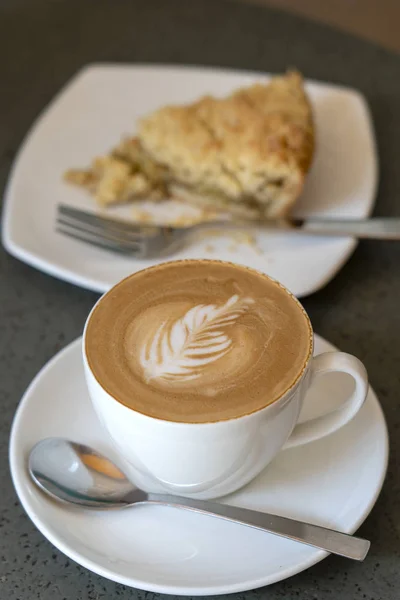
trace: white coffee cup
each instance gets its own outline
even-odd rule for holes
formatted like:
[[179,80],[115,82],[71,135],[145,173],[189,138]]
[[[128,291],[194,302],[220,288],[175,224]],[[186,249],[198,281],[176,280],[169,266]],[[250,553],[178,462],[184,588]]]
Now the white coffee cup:
[[[83,356],[86,379],[93,405],[123,462],[123,469],[136,485],[144,489],[207,499],[229,494],[246,484],[262,471],[280,450],[308,443],[333,433],[351,420],[362,407],[368,393],[368,380],[365,368],[359,360],[351,355],[339,352],[329,352],[309,359],[305,369],[292,387],[276,401],[249,415],[211,423],[187,423],[166,421],[139,413],[119,402],[105,390],[90,369],[85,350],[85,338],[92,311],[86,323],[83,344]],[[349,398],[337,409],[311,420],[297,424],[309,388],[316,378],[330,372],[345,372],[354,379],[355,387]]]

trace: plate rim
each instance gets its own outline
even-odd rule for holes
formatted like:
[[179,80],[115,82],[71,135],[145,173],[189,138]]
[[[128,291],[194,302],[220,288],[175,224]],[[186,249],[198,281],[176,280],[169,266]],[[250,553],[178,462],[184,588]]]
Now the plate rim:
[[[171,70],[185,72],[219,73],[223,74],[256,77],[271,77],[275,73],[268,71],[260,71],[210,66],[167,63],[101,62],[88,63],[76,71],[55,94],[39,113],[27,131],[14,158],[4,191],[1,229],[2,243],[9,254],[27,264],[53,277],[98,293],[103,293],[109,290],[112,285],[100,277],[96,278],[79,274],[71,268],[60,266],[49,257],[44,257],[38,253],[27,248],[12,232],[14,198],[12,193],[18,173],[20,160],[28,144],[41,124],[42,120],[65,93],[79,83],[79,81],[95,71],[107,70],[111,72],[117,69],[129,71],[137,70],[164,71]],[[315,85],[319,87],[339,90],[347,93],[356,98],[362,110],[371,145],[371,154],[373,166],[371,190],[365,201],[364,217],[369,217],[375,207],[380,171],[377,143],[371,111],[365,95],[358,89],[345,85],[305,78],[306,85]],[[358,245],[358,240],[350,237],[342,239],[347,240],[348,245],[334,265],[321,279],[309,286],[305,286],[301,293],[296,294],[299,298],[309,296],[326,286],[336,275],[350,258]]]
[[[309,559],[284,570],[274,577],[270,575],[241,584],[240,582],[233,584],[222,584],[211,586],[180,586],[168,584],[153,584],[147,581],[116,575],[110,568],[105,568],[94,561],[87,558],[63,541],[59,539],[56,532],[49,530],[46,524],[36,514],[34,508],[30,506],[29,494],[26,489],[27,472],[18,469],[18,448],[16,440],[22,419],[24,410],[41,379],[47,376],[58,362],[64,360],[67,355],[80,352],[83,337],[78,337],[60,350],[46,362],[32,380],[23,395],[19,403],[13,419],[9,441],[9,462],[12,481],[19,500],[25,512],[35,526],[46,539],[67,557],[96,574],[123,585],[156,593],[190,596],[206,596],[245,592],[276,583],[295,575],[311,567],[325,558],[330,554],[318,549]],[[384,430],[384,453],[379,481],[375,488],[373,496],[365,510],[345,533],[353,534],[366,519],[375,505],[383,486],[387,472],[389,456],[389,440],[388,429],[383,410],[375,392],[370,386],[371,399],[379,413]],[[338,350],[335,346],[321,336],[314,334],[316,338],[329,344],[332,350]]]

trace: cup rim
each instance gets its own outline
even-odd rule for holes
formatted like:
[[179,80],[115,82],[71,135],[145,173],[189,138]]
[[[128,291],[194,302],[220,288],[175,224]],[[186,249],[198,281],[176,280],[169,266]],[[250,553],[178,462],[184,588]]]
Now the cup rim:
[[[243,265],[236,264],[229,261],[225,261],[216,259],[180,259],[178,260],[173,260],[150,266],[130,274],[119,281],[106,292],[100,296],[91,309],[86,319],[83,331],[82,340],[82,352],[84,364],[96,382],[107,395],[118,404],[139,415],[162,423],[173,425],[196,426],[209,425],[232,422],[255,415],[268,408],[275,407],[290,396],[304,376],[307,371],[313,355],[314,347],[314,335],[312,325],[309,316],[301,303],[298,299],[289,289],[276,279],[257,269]],[[216,263],[228,265],[253,272],[265,278],[279,286],[298,306],[305,317],[309,330],[309,346],[308,353],[303,366],[292,383],[284,390],[280,396],[268,404],[247,413],[225,419],[221,419],[201,422],[185,421],[178,421],[166,419],[150,415],[135,409],[118,400],[102,383],[91,368],[89,358],[86,349],[86,343],[88,324],[97,307],[103,300],[109,294],[113,292],[126,281],[146,271],[156,270],[171,264],[180,264],[183,263]]]

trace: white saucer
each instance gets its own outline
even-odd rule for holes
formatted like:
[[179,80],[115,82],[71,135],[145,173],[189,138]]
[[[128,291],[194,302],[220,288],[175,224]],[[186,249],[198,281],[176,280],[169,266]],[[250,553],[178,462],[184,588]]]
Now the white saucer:
[[[29,480],[26,468],[27,455],[33,444],[46,436],[62,436],[81,441],[113,455],[109,442],[92,409],[86,389],[81,361],[81,340],[78,339],[54,357],[34,380],[23,397],[13,423],[10,444],[10,458],[12,478],[21,503],[36,526],[56,547],[81,565],[116,582],[150,591],[183,595],[206,595],[239,592],[270,584],[295,574],[324,559],[327,553],[252,529],[163,507],[139,507],[113,512],[91,512],[56,504],[42,495]],[[294,450],[282,452],[266,470],[248,486],[230,497],[228,502],[249,508],[274,512],[352,533],[361,525],[375,503],[385,476],[388,454],[388,436],[382,410],[372,389],[365,405],[353,421],[338,432],[325,439]],[[325,378],[314,391],[310,411],[317,413],[320,402],[332,405],[348,392],[349,381],[346,376],[334,375]],[[317,336],[316,353],[334,348]]]
[[[129,274],[162,261],[158,259],[145,261],[122,257],[65,237],[55,231],[56,204],[60,202],[96,211],[94,200],[87,193],[63,182],[62,174],[71,167],[88,165],[93,157],[105,152],[123,136],[133,133],[136,120],[162,104],[187,102],[205,94],[226,95],[236,88],[269,78],[268,73],[253,73],[211,68],[146,65],[100,65],[89,65],[77,74],[43,112],[26,138],[15,161],[7,188],[2,229],[3,242],[8,251],[18,258],[52,275],[84,287],[103,292]],[[314,107],[316,127],[316,156],[302,196],[296,206],[297,215],[364,217],[369,216],[374,203],[378,169],[374,136],[369,110],[365,98],[356,90],[325,83],[307,81],[307,88]],[[345,263],[357,245],[354,239],[305,236],[261,231],[255,234],[255,244],[249,244],[247,239],[239,241],[227,232],[195,240],[171,258],[217,258],[243,264],[265,272],[284,284],[297,296],[305,296],[324,286]],[[150,209],[145,202],[141,208],[151,212],[158,222],[190,215],[193,209],[168,201]],[[111,214],[131,216],[133,210],[131,206],[114,209]]]

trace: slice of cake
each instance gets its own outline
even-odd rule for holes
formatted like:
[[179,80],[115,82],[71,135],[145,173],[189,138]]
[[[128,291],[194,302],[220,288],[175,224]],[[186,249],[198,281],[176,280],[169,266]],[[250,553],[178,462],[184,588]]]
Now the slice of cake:
[[179,197],[193,204],[231,212],[242,216],[277,218],[287,213],[299,195],[312,160],[314,145],[314,131],[311,107],[303,86],[302,76],[292,71],[286,75],[274,78],[267,84],[258,84],[238,90],[227,98],[219,99],[207,96],[192,104],[183,106],[168,106],[160,109],[139,121],[137,137],[124,141],[107,156],[95,160],[91,169],[84,171],[69,171],[67,179],[85,187],[93,192],[99,204],[106,205],[143,198]]

